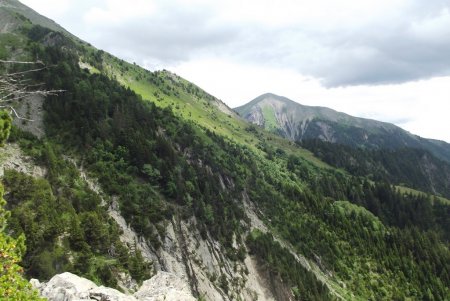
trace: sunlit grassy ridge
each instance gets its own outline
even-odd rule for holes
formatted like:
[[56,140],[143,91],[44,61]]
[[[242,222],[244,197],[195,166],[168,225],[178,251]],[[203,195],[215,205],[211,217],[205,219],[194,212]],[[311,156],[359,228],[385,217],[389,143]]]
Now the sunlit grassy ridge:
[[[191,121],[213,132],[239,144],[247,146],[258,153],[260,148],[261,144],[269,144],[276,149],[282,149],[288,153],[292,153],[300,156],[309,162],[321,168],[332,168],[317,158],[309,151],[299,147],[294,143],[262,129],[249,124],[228,107],[220,100],[193,84],[177,75],[166,70],[151,72],[142,68],[135,64],[131,64],[104,53],[102,57],[102,69],[113,78],[117,79],[121,84],[129,88],[146,100],[152,101],[157,106],[163,108],[169,107],[176,115],[186,120]],[[97,70],[92,65],[87,68]]]

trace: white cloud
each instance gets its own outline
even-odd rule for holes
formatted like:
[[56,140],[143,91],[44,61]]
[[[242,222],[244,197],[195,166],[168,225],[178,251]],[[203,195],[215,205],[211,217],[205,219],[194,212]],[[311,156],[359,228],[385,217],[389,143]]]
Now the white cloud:
[[439,12],[435,15],[413,23],[410,29],[410,33],[412,36],[429,43],[441,43],[446,42],[450,37],[450,12],[448,6]]
[[47,16],[52,16],[53,18],[57,18],[64,15],[70,8],[72,0],[21,0],[22,3],[33,8],[37,11]]
[[110,27],[111,23],[123,23],[131,19],[150,17],[156,10],[155,2],[143,0],[135,0],[131,3],[128,3],[121,0],[106,0],[102,7],[96,6],[93,7],[86,12],[83,17],[85,22],[90,25],[97,24],[101,25],[107,23]]

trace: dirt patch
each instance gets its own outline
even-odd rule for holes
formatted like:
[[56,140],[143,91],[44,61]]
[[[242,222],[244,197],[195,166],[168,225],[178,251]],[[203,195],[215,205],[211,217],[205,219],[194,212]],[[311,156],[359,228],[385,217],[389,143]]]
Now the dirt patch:
[[43,107],[44,97],[39,95],[32,95],[14,104],[13,106],[17,113],[20,117],[26,119],[22,119],[15,117],[12,123],[24,131],[31,133],[37,137],[42,138],[45,134],[43,120],[43,114],[44,116]]

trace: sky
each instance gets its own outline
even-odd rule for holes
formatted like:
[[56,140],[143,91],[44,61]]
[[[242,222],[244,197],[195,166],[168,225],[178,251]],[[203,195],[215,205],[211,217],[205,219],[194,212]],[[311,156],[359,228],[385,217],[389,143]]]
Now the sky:
[[241,105],[264,93],[270,92],[287,97],[304,105],[324,106],[356,116],[391,122],[413,133],[424,137],[450,141],[450,0],[256,0],[127,0],[20,0],[25,4],[55,21],[72,33],[95,46],[130,62],[134,62],[150,70],[168,69],[196,84],[232,107]]

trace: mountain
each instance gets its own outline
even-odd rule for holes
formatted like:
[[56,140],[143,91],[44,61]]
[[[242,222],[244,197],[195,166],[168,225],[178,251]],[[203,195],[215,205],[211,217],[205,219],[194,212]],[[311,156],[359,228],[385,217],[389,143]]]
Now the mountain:
[[268,93],[260,96],[242,106],[235,108],[236,112],[245,119],[268,130],[279,134],[293,141],[301,141],[309,139],[318,139],[329,142],[370,149],[396,149],[408,147],[427,150],[440,159],[450,162],[450,144],[442,141],[422,138],[412,134],[392,124],[373,120],[355,117],[323,107],[305,106],[284,97]]
[[[44,97],[35,96],[9,104],[34,122],[14,119],[12,129],[8,112],[2,111],[1,143],[10,134],[0,154],[0,170],[4,168],[5,208],[12,213],[0,216],[0,241],[19,241],[27,247],[10,251],[17,257],[22,256],[23,277],[31,278],[43,296],[75,295],[73,290],[61,290],[54,283],[65,286],[65,281],[89,284],[86,293],[96,299],[112,295],[141,298],[138,288],[154,282],[148,295],[171,299],[166,293],[180,287],[183,294],[203,300],[445,300],[449,297],[450,263],[448,217],[450,213],[449,199],[395,184],[388,179],[377,180],[334,167],[293,142],[246,122],[219,100],[192,83],[166,70],[152,72],[108,54],[60,30],[46,27],[40,16],[30,11],[28,17],[10,8],[19,2],[10,0],[0,11],[9,25],[2,25],[0,52],[8,60],[41,61],[48,68],[26,75],[26,83],[34,84],[43,83],[46,90],[61,91]],[[9,279],[0,278],[0,292],[6,300],[12,300]],[[26,71],[28,67],[9,63],[0,70],[0,76],[6,76],[10,70]]]

